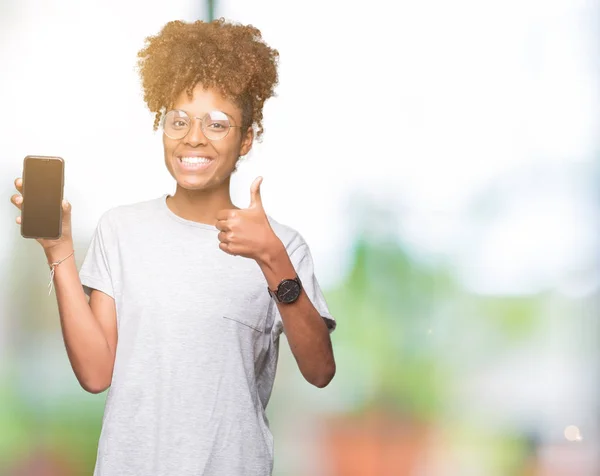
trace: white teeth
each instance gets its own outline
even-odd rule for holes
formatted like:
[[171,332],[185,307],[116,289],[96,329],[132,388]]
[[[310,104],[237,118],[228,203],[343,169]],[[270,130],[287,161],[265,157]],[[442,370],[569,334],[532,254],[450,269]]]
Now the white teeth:
[[211,160],[203,157],[183,157],[179,159],[184,163],[190,164],[194,164],[207,163]]

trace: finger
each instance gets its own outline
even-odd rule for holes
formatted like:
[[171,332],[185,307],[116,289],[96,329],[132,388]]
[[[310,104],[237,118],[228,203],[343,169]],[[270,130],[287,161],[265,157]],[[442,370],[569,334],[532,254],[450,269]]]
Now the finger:
[[21,216],[17,216],[16,218],[16,222],[17,224],[21,224]]
[[62,208],[64,212],[70,214],[72,209],[70,202],[69,202],[65,199],[63,199],[62,202]]
[[231,255],[235,256],[231,250],[229,244],[221,242],[220,244],[219,242],[219,246],[221,250]]
[[262,207],[262,201],[260,193],[260,186],[263,180],[262,176],[258,176],[254,181],[251,186],[251,198],[250,207],[257,206]]
[[237,213],[240,210],[236,209],[223,209],[218,211],[216,215],[216,219],[219,221],[226,221],[236,217]]
[[16,189],[20,192],[22,192],[23,181],[21,177],[18,177],[15,181],[15,185]]
[[19,209],[21,209],[23,198],[22,196],[18,194],[15,194],[11,196],[11,202]]
[[234,237],[233,232],[229,231],[221,231],[218,235],[218,237],[219,241],[226,244],[230,244],[230,243]]
[[231,225],[227,218],[222,220],[218,220],[215,225],[216,228],[223,232],[227,232],[231,230]]

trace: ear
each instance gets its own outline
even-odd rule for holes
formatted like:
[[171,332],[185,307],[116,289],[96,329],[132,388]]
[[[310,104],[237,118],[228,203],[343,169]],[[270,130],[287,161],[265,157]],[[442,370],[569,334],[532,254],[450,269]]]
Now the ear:
[[250,126],[243,137],[241,143],[239,156],[243,156],[247,155],[251,148],[252,148],[254,136],[254,131],[252,127],[253,126]]

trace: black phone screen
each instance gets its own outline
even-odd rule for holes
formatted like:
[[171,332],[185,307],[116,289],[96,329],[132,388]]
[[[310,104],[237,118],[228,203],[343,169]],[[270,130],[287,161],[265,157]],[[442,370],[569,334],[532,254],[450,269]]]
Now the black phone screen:
[[24,159],[23,176],[23,200],[21,210],[21,233],[23,237],[58,239],[62,232],[62,208],[64,169],[64,163],[62,159],[57,157],[35,157],[29,156]]

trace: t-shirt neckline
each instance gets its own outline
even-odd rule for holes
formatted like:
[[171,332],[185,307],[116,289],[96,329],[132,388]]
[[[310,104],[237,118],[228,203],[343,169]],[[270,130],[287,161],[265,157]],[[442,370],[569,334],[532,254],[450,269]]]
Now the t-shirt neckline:
[[183,218],[173,212],[168,206],[166,201],[169,194],[165,192],[160,199],[160,206],[167,214],[169,216],[176,221],[185,225],[201,228],[214,231],[220,231],[216,226],[204,223],[197,222]]

